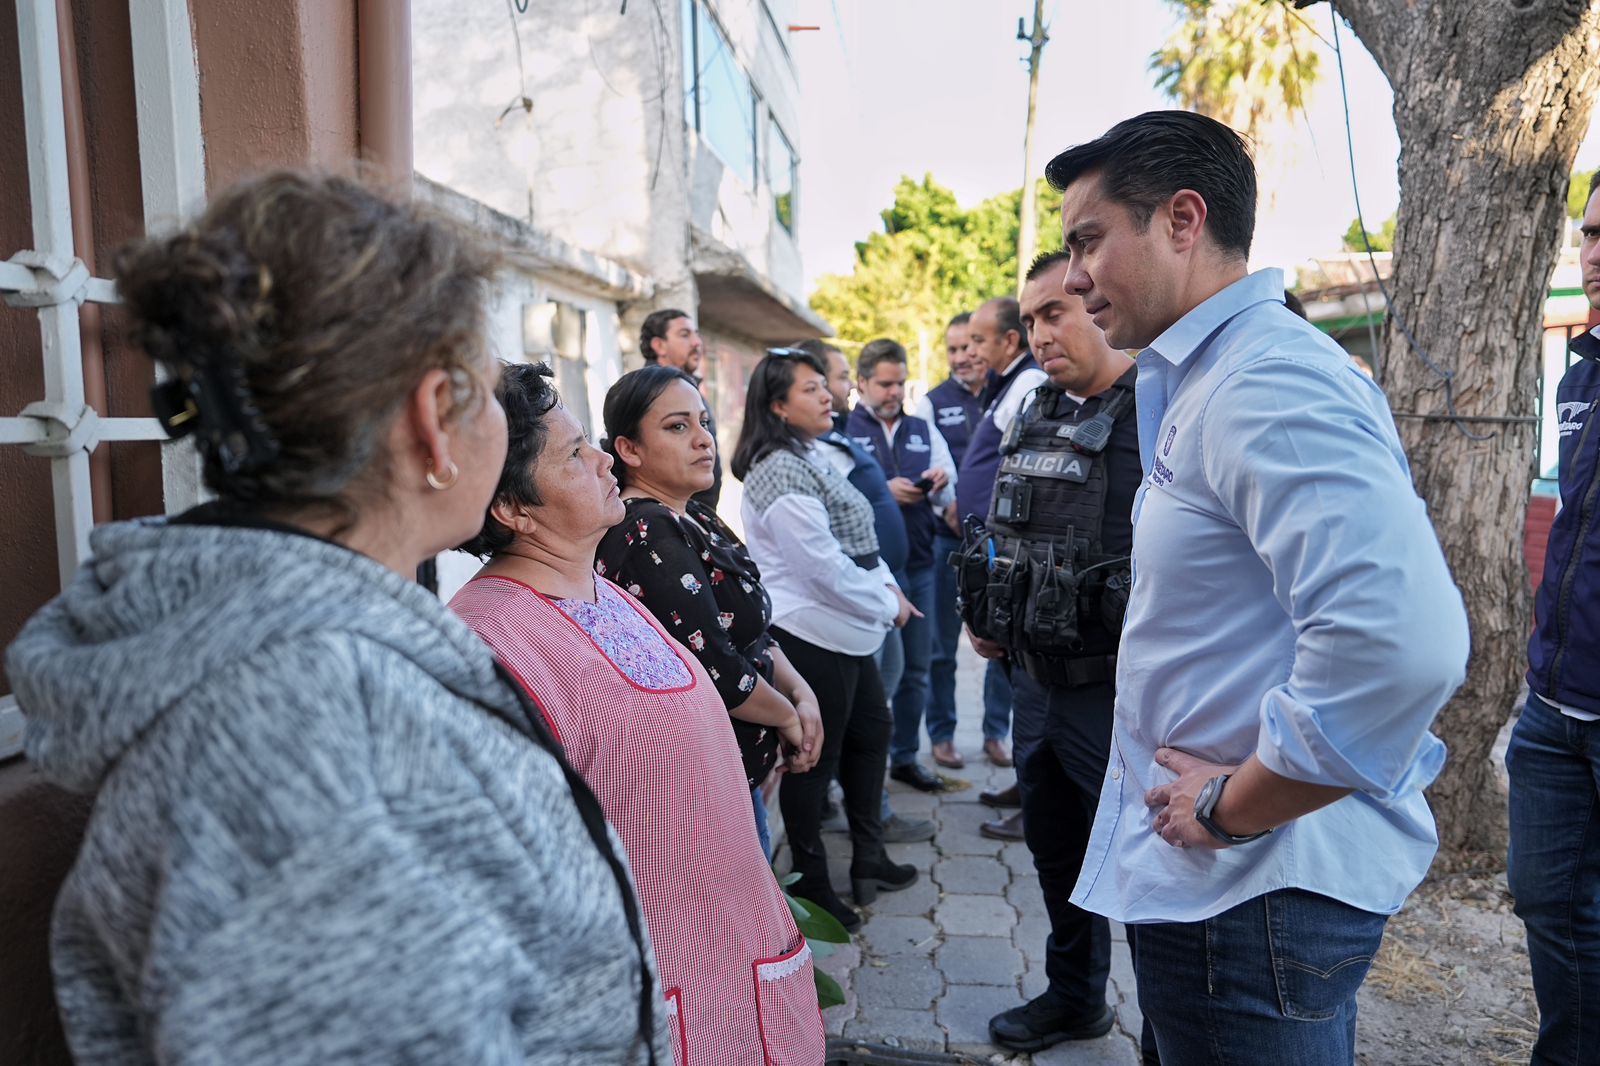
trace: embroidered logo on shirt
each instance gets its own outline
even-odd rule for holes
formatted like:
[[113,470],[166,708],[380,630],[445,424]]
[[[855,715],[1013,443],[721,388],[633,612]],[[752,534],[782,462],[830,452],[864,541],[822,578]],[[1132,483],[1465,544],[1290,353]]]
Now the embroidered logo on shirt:
[[966,422],[966,414],[964,408],[956,406],[939,408],[936,413],[936,418],[939,425],[944,426],[962,424]]
[[1582,428],[1583,421],[1579,420],[1579,416],[1590,410],[1594,405],[1592,401],[1567,401],[1558,404],[1558,427],[1559,435],[1563,437]]
[[1164,458],[1169,458],[1175,437],[1177,427],[1174,425],[1169,428],[1160,454],[1154,457],[1150,474],[1150,480],[1153,485],[1162,486],[1171,484],[1175,476],[1173,470],[1164,462]]
[[864,449],[867,453],[875,454],[876,451],[874,443],[870,437],[853,437],[852,439]]
[[914,452],[927,452],[931,450],[931,445],[918,434],[913,433],[908,436],[908,440],[906,446],[907,451]]

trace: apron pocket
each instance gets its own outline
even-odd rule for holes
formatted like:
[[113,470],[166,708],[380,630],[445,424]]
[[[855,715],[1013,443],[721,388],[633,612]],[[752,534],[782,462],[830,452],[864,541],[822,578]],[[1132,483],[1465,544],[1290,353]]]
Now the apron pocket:
[[666,991],[664,996],[666,1021],[669,1032],[669,1041],[676,1066],[688,1066],[686,1047],[686,1035],[681,1009],[681,988],[674,988]]
[[758,1022],[767,1066],[815,1066],[824,1058],[826,1045],[823,1022],[816,995],[812,956],[809,946],[803,938],[795,949],[777,958],[757,961],[753,964],[756,986]]

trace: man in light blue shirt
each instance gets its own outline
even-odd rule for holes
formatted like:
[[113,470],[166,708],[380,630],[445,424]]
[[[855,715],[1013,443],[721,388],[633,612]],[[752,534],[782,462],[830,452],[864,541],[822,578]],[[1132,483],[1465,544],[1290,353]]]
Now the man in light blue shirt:
[[1255,169],[1235,131],[1197,114],[1168,111],[1143,114],[1053,159],[1046,175],[1063,194],[1063,230],[1071,262],[1063,287],[1080,297],[1113,348],[1140,349],[1137,405],[1144,480],[1134,503],[1134,584],[1119,653],[1113,750],[1074,903],[1135,926],[1132,941],[1141,1005],[1154,1028],[1163,1066],[1248,1061],[1316,1066],[1353,1063],[1356,997],[1389,916],[1425,875],[1438,839],[1422,790],[1440,770],[1445,750],[1428,726],[1465,676],[1466,614],[1407,466],[1384,396],[1335,344],[1285,308],[1280,271],[1246,272],[1255,214]]

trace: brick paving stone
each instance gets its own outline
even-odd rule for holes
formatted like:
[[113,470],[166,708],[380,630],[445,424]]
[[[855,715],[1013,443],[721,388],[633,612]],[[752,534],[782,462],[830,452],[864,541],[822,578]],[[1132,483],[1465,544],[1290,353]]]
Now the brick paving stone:
[[1000,855],[1001,860],[1016,877],[1038,877],[1032,854],[1023,842],[1004,843]]
[[1012,932],[1013,943],[1027,955],[1043,959],[1046,940],[1050,932],[1050,928],[1047,915],[1043,911],[1042,898],[1037,909],[1025,909],[1021,911],[1021,918]]
[[950,984],[992,985],[1014,987],[1027,969],[1022,954],[1006,940],[993,937],[949,936],[936,953],[935,961]]
[[1034,913],[1043,913],[1043,899],[1037,875],[1014,875],[1004,894],[1008,900],[1023,914]]
[[873,1043],[882,1043],[914,1050],[940,1052],[946,1051],[946,1037],[944,1029],[937,1023],[933,1012],[926,1010],[908,1010],[897,1008],[879,1008],[872,1010],[865,1010],[845,1025],[843,1035],[847,1038]]
[[904,955],[931,955],[938,945],[940,939],[933,921],[920,917],[882,916],[865,923],[856,935],[866,956]]
[[986,1055],[994,1050],[989,1041],[988,1022],[990,1018],[1023,1002],[1016,988],[975,985],[951,985],[936,1006],[937,1020],[947,1031],[950,1050]]
[[1004,865],[986,856],[951,856],[940,860],[933,868],[931,875],[945,893],[1000,895],[1004,893],[1011,879],[1010,873]]
[[945,988],[945,979],[929,957],[903,955],[869,960],[856,971],[856,995],[862,1011],[884,1007],[928,1011]]
[[1028,969],[1022,980],[1022,989],[1025,999],[1030,1000],[1044,993],[1048,987],[1048,978],[1045,972],[1043,959],[1029,959]]
[[935,921],[944,933],[954,935],[1009,937],[1017,921],[1017,913],[1013,907],[998,896],[947,894],[934,911]]
[[938,795],[915,790],[903,785],[896,784],[890,788],[890,799],[892,810],[903,818],[926,818],[939,806],[940,800]]

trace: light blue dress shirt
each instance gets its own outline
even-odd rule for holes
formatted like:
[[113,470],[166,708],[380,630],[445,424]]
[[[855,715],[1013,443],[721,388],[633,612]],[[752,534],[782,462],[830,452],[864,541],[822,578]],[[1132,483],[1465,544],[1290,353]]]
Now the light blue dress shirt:
[[[1074,902],[1123,922],[1200,921],[1269,891],[1300,887],[1375,913],[1393,913],[1423,877],[1438,845],[1435,823],[1420,790],[1436,777],[1446,753],[1429,725],[1466,674],[1467,618],[1423,503],[1416,494],[1385,397],[1336,344],[1284,307],[1282,272],[1264,269],[1243,278],[1188,312],[1138,357],[1137,410],[1145,478],[1134,502],[1134,583],[1119,655],[1113,749]],[[1291,779],[1353,789],[1357,792],[1246,845],[1221,850],[1172,848],[1155,833],[1143,793],[1174,778],[1153,756],[1162,745],[1232,765],[1255,753],[1268,769]]]

